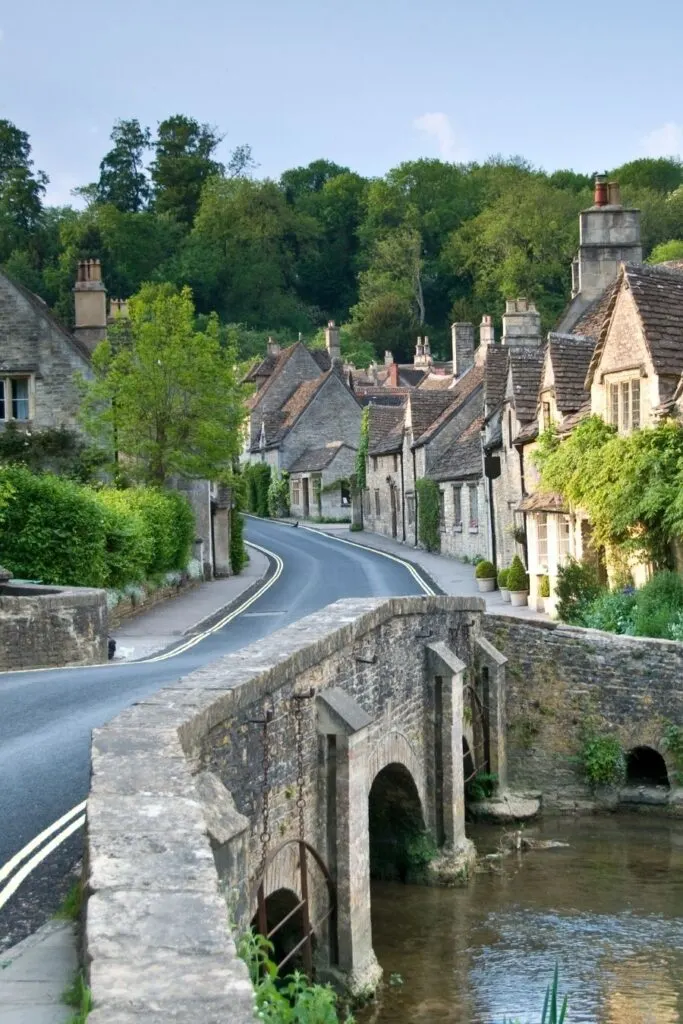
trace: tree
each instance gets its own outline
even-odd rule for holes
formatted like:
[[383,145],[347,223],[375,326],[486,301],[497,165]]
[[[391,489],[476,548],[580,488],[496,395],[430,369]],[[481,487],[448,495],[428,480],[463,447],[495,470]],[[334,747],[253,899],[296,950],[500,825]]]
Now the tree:
[[155,157],[151,167],[151,174],[154,187],[154,206],[157,213],[168,213],[187,226],[192,225],[199,203],[203,186],[211,177],[223,174],[224,166],[213,158],[215,151],[222,140],[215,128],[182,115],[176,115],[160,122],[154,146]]
[[151,189],[144,167],[144,153],[151,145],[151,134],[149,128],[142,127],[137,119],[116,121],[110,137],[115,146],[105,156],[100,165],[100,174],[95,193],[98,202],[112,204],[118,211],[126,213],[135,213],[143,209],[149,200]]
[[33,162],[30,158],[31,148],[28,134],[18,128],[9,120],[0,119],[0,261],[4,261],[17,247],[29,248],[34,236],[39,230],[42,213],[42,201],[49,178],[42,171],[32,171]]
[[229,470],[240,449],[240,429],[244,414],[241,393],[234,369],[235,353],[220,344],[218,319],[211,316],[205,332],[195,330],[195,312],[190,290],[186,288],[179,292],[169,284],[145,285],[129,304],[130,321],[112,327],[109,338],[98,346],[93,356],[95,380],[87,386],[83,414],[85,425],[98,441],[121,453],[131,474],[151,484],[162,486],[173,476],[214,479]]
[[672,192],[683,183],[683,165],[679,159],[669,158],[641,158],[624,164],[609,173],[609,177],[619,182],[622,188],[646,189],[664,193]]
[[656,264],[672,260],[683,261],[683,240],[679,239],[673,239],[666,242],[663,242],[653,248],[648,258],[649,264]]

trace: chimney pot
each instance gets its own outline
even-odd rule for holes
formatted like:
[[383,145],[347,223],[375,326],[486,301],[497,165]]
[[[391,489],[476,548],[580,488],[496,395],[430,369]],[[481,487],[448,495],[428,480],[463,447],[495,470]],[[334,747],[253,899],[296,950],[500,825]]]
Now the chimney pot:
[[608,200],[608,204],[614,206],[621,206],[620,186],[617,181],[612,181],[607,183]]
[[595,179],[594,192],[594,206],[603,206],[608,204],[608,188],[605,175],[597,175]]

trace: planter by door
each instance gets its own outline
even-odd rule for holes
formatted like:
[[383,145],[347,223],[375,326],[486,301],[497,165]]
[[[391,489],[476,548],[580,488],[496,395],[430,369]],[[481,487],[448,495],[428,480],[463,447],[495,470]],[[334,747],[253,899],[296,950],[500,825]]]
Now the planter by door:
[[491,592],[495,590],[496,580],[494,576],[490,578],[483,578],[477,579],[478,588],[480,592],[485,593]]
[[510,591],[510,601],[512,606],[517,607],[522,607],[527,605],[528,591]]
[[501,587],[500,592],[502,599],[504,603],[510,603],[511,599],[510,598],[510,591],[506,588]]

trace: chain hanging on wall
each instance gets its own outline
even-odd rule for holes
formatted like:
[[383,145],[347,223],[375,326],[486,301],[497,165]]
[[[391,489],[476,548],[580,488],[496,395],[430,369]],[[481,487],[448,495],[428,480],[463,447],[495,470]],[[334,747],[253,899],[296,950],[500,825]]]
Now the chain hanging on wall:
[[249,719],[250,723],[260,725],[262,732],[262,830],[259,837],[261,844],[261,855],[256,877],[261,879],[265,871],[269,843],[271,838],[269,827],[270,765],[270,746],[268,732],[268,728],[273,719],[273,709],[267,709],[263,719]]
[[297,797],[296,804],[298,812],[299,840],[305,840],[305,791],[304,758],[303,715],[303,701],[313,698],[315,694],[314,688],[310,688],[306,694],[294,694],[292,698],[294,702],[295,736],[296,749],[297,787]]

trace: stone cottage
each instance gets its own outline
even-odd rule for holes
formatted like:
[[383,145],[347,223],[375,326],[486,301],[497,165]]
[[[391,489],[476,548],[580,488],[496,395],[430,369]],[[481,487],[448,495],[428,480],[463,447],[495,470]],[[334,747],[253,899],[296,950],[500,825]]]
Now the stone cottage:
[[321,448],[306,450],[290,467],[290,510],[294,517],[307,518],[311,517],[339,520],[351,519],[351,478],[355,471],[356,449],[339,441],[334,441]]

